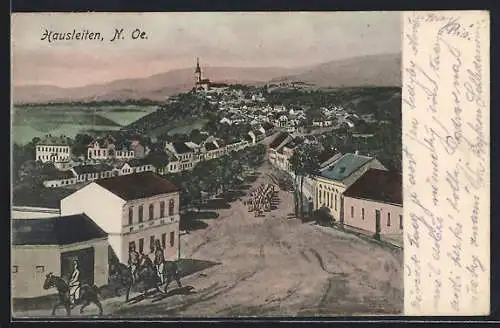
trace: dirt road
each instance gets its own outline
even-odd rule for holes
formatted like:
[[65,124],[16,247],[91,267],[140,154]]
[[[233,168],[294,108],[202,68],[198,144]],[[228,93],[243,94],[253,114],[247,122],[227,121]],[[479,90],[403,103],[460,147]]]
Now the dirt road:
[[[401,251],[391,250],[342,232],[301,222],[296,219],[286,219],[293,210],[293,199],[291,193],[280,191],[278,209],[266,214],[265,218],[255,218],[239,200],[233,202],[231,208],[219,210],[219,218],[204,221],[209,225],[182,237],[182,257],[193,259],[216,262],[214,266],[186,277],[182,282],[192,291],[188,293],[157,298],[151,297],[133,304],[123,304],[123,297],[104,300],[105,313],[113,316],[148,317],[207,317],[250,316],[323,316],[369,314],[396,314],[401,312],[403,307],[403,280],[402,271],[403,255]],[[267,164],[261,171],[261,175],[253,185],[271,181],[266,174],[271,171]],[[86,310],[87,315],[98,312],[90,305]]]

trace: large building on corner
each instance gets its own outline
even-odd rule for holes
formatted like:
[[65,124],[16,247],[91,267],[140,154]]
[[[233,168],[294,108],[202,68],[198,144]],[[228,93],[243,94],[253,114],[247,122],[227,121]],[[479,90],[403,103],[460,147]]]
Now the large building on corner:
[[115,255],[120,262],[127,263],[129,246],[134,243],[137,250],[149,255],[152,250],[155,239],[159,239],[165,251],[165,257],[169,260],[176,260],[179,255],[179,225],[180,219],[179,210],[180,188],[161,176],[151,172],[145,172],[128,175],[113,177],[94,181],[71,195],[61,200],[61,215],[69,215],[79,213],[85,213],[94,220],[96,224],[108,234],[108,241]]

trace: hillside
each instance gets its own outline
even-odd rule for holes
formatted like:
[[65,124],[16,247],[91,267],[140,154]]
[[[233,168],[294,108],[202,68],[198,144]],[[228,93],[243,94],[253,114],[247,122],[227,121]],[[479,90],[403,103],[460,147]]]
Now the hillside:
[[374,55],[329,62],[315,66],[299,74],[280,77],[272,80],[272,82],[288,82],[299,81],[313,84],[320,87],[348,87],[371,86],[401,86],[401,54],[386,54],[382,55]]
[[[71,88],[62,88],[55,86],[14,86],[13,96],[14,104],[58,102],[82,101],[124,100],[133,99],[148,99],[160,101],[172,95],[188,91],[192,88],[194,80],[193,68],[173,70],[145,78],[116,80],[108,83]],[[224,83],[256,84],[265,82],[277,76],[286,74],[297,73],[298,69],[279,68],[275,67],[249,68],[225,67],[206,67],[203,74],[213,81]]]
[[[258,84],[269,82],[283,82],[302,81],[322,87],[361,86],[401,86],[401,73],[400,54],[388,54],[362,57],[330,62],[306,68],[257,67],[253,68],[223,67],[204,67],[204,75],[214,81],[225,83]],[[32,103],[63,102],[75,101],[143,99],[148,99],[160,101],[171,95],[187,91],[193,86],[193,68],[174,70],[144,78],[118,80],[107,83],[71,88],[65,88],[44,85],[36,86],[15,86],[13,90],[13,98],[15,104]]]

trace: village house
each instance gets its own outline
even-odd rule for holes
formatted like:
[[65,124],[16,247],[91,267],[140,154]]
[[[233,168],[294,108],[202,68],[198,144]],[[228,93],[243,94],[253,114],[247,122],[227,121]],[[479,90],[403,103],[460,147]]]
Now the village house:
[[148,155],[150,151],[150,149],[148,147],[141,144],[139,139],[138,138],[134,138],[131,142],[129,149],[133,152],[135,158],[137,159],[141,159]]
[[88,146],[87,153],[87,157],[90,159],[104,160],[113,158],[120,159],[130,159],[135,157],[134,151],[130,148],[130,144],[125,141],[118,142],[114,137],[107,135],[109,136],[94,139]]
[[12,219],[11,273],[12,285],[12,297],[17,298],[32,298],[57,293],[54,289],[44,290],[43,285],[47,274],[52,273],[68,280],[72,272],[73,260],[78,260],[80,271],[80,281],[92,285],[102,286],[108,284],[108,245],[107,234],[92,221],[87,215],[80,213],[73,215],[48,218]]
[[37,143],[35,149],[35,159],[44,163],[49,162],[53,163],[57,166],[64,166],[64,164],[70,162],[71,156],[71,149],[69,144],[68,139],[63,136],[61,137],[53,137],[50,135],[46,136]]
[[97,164],[95,165],[88,165],[74,166],[71,170],[77,178],[76,183],[80,183],[85,182],[106,178],[118,175],[118,173],[111,165],[105,164]]
[[147,172],[145,171],[155,172],[156,170],[153,164],[148,160],[144,158],[140,159],[132,159],[128,161],[127,162],[127,163],[134,173]]
[[[335,150],[325,149],[318,156],[319,170],[329,165],[339,159],[343,155]],[[315,208],[314,201],[315,203],[315,182],[314,177],[309,176],[305,176],[304,178],[302,190],[305,198],[310,199],[313,203],[313,208]]]
[[371,234],[387,235],[402,234],[403,230],[402,180],[401,174],[384,170],[370,169],[344,192],[344,224],[367,232]]
[[386,168],[375,158],[361,155],[354,153],[347,153],[329,165],[320,170],[318,174],[314,176],[315,186],[315,198],[314,202],[315,206],[315,210],[323,207],[327,208],[334,219],[343,222],[344,207],[343,198],[344,191],[363,175],[367,171],[372,168],[386,170]]
[[178,170],[181,171],[188,170],[193,168],[195,164],[195,150],[187,146],[185,142],[172,142],[166,144],[166,151],[170,152],[173,155],[177,158],[179,163],[178,166]]
[[278,151],[280,148],[293,139],[293,138],[289,133],[285,132],[280,132],[269,145],[268,152],[268,158],[270,162],[272,165],[276,165],[279,156]]
[[54,170],[45,176],[44,178],[43,185],[46,187],[58,187],[67,185],[71,185],[77,183],[78,178],[74,172],[75,171],[69,170],[62,171],[55,169]]
[[71,215],[77,213],[85,213],[108,234],[108,241],[117,259],[122,263],[127,263],[129,246],[134,243],[137,250],[149,254],[152,250],[156,239],[160,240],[162,246],[165,250],[165,255],[168,260],[178,259],[179,253],[179,202],[180,188],[161,176],[151,172],[144,172],[94,181],[65,198],[61,200],[61,215]]

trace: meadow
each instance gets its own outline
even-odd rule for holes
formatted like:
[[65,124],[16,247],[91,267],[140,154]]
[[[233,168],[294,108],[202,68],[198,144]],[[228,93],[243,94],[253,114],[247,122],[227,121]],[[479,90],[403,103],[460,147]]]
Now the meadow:
[[73,137],[77,134],[91,130],[98,131],[104,131],[117,130],[156,110],[157,106],[127,105],[87,106],[79,104],[77,105],[72,104],[59,105],[14,106],[12,110],[12,128],[11,135],[15,143],[24,144],[30,141],[35,137],[41,137],[47,134],[56,135],[64,135],[69,137]]

